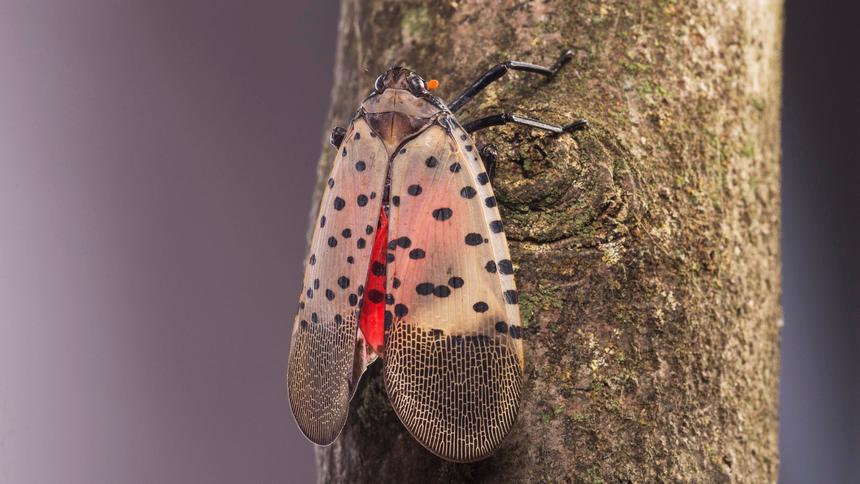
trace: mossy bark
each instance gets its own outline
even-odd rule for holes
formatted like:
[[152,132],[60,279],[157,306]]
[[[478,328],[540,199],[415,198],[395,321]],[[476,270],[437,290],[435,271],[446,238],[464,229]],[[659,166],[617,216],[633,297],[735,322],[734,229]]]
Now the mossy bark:
[[[439,94],[448,100],[484,69],[501,60],[513,59],[550,64],[563,49],[574,48],[577,56],[553,82],[514,72],[488,89],[459,114],[460,121],[508,110],[559,123],[581,116],[590,119],[590,129],[574,135],[554,136],[512,126],[480,132],[478,142],[494,142],[500,154],[495,185],[515,265],[525,328],[527,380],[519,421],[501,450],[491,458],[474,464],[448,464],[425,451],[403,429],[385,399],[378,368],[370,367],[354,399],[346,430],[332,446],[318,450],[319,479],[326,482],[769,482],[777,479],[777,406],[780,312],[779,227],[779,136],[782,5],[778,0],[637,1],[597,2],[484,0],[470,1],[343,0],[331,123],[344,124],[385,67],[398,63],[441,82]],[[326,149],[320,161],[321,182],[329,169],[333,151]]]

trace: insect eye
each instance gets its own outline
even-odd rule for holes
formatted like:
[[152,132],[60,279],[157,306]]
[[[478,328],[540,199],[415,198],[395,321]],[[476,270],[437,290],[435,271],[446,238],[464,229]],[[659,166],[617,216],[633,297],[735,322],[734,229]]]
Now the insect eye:
[[384,83],[384,75],[381,75],[376,78],[374,89],[379,93],[383,92],[385,88]]
[[419,94],[424,93],[427,91],[425,83],[423,79],[417,76],[412,76],[408,79],[410,90],[415,94]]

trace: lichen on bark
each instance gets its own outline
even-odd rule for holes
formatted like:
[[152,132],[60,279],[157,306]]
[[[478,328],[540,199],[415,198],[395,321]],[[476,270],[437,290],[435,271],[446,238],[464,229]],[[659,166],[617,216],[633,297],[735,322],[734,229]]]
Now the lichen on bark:
[[[776,0],[597,2],[483,0],[439,2],[380,0],[343,0],[331,115],[332,125],[345,123],[384,68],[399,63],[442,82],[438,93],[447,100],[490,64],[511,58],[547,64],[566,48],[575,49],[575,59],[551,83],[515,72],[489,88],[457,116],[461,121],[506,110],[556,122],[586,116],[591,128],[575,135],[555,136],[516,127],[501,127],[478,134],[479,142],[493,142],[500,153],[495,185],[515,265],[525,328],[527,382],[519,420],[503,448],[488,460],[471,464],[450,464],[427,453],[406,433],[387,404],[377,368],[371,366],[355,396],[346,430],[332,446],[317,450],[321,481],[528,482],[776,481],[777,469],[777,406],[780,274],[779,269],[779,122],[782,5]],[[319,165],[321,182],[330,168],[331,150],[324,150]]]

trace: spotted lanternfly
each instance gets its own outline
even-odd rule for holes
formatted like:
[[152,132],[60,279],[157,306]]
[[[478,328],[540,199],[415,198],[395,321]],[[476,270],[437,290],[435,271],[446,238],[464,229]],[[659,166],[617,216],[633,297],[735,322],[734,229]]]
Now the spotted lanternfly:
[[337,152],[322,200],[308,256],[300,302],[293,329],[288,375],[289,401],[299,427],[311,441],[322,446],[332,443],[345,425],[349,403],[364,369],[379,356],[382,360],[384,385],[392,407],[408,431],[431,452],[450,461],[473,461],[489,456],[506,436],[516,418],[524,376],[522,331],[513,269],[497,205],[490,182],[494,160],[492,148],[477,149],[469,134],[483,128],[510,123],[561,133],[584,128],[584,119],[561,127],[512,114],[498,114],[461,125],[453,115],[476,94],[511,69],[552,77],[573,56],[568,50],[551,68],[511,60],[494,66],[448,105],[428,91],[439,85],[397,66],[377,78],[374,89],[361,105],[347,129],[334,128],[331,141]]

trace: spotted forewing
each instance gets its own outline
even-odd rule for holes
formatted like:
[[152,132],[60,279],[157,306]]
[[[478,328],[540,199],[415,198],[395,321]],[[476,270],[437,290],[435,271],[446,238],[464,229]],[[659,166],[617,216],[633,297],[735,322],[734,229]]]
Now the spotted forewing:
[[387,155],[381,142],[375,138],[366,122],[360,119],[353,122],[334,160],[331,176],[327,181],[307,258],[298,312],[294,323],[288,373],[288,384],[291,407],[301,429],[312,442],[323,445],[331,443],[341,431],[346,420],[350,398],[363,366],[358,329],[359,306],[364,296],[364,288],[387,169]]
[[386,341],[384,365],[385,387],[394,410],[416,439],[436,454],[454,461],[470,461],[489,455],[503,439],[515,419],[521,390],[523,355],[513,271],[496,203],[480,158],[466,134],[457,127],[450,133],[440,126],[431,126],[410,142],[393,159],[391,166],[391,193],[399,203],[392,203],[389,236],[397,244],[388,244],[394,257],[387,272],[393,298],[393,322]]

